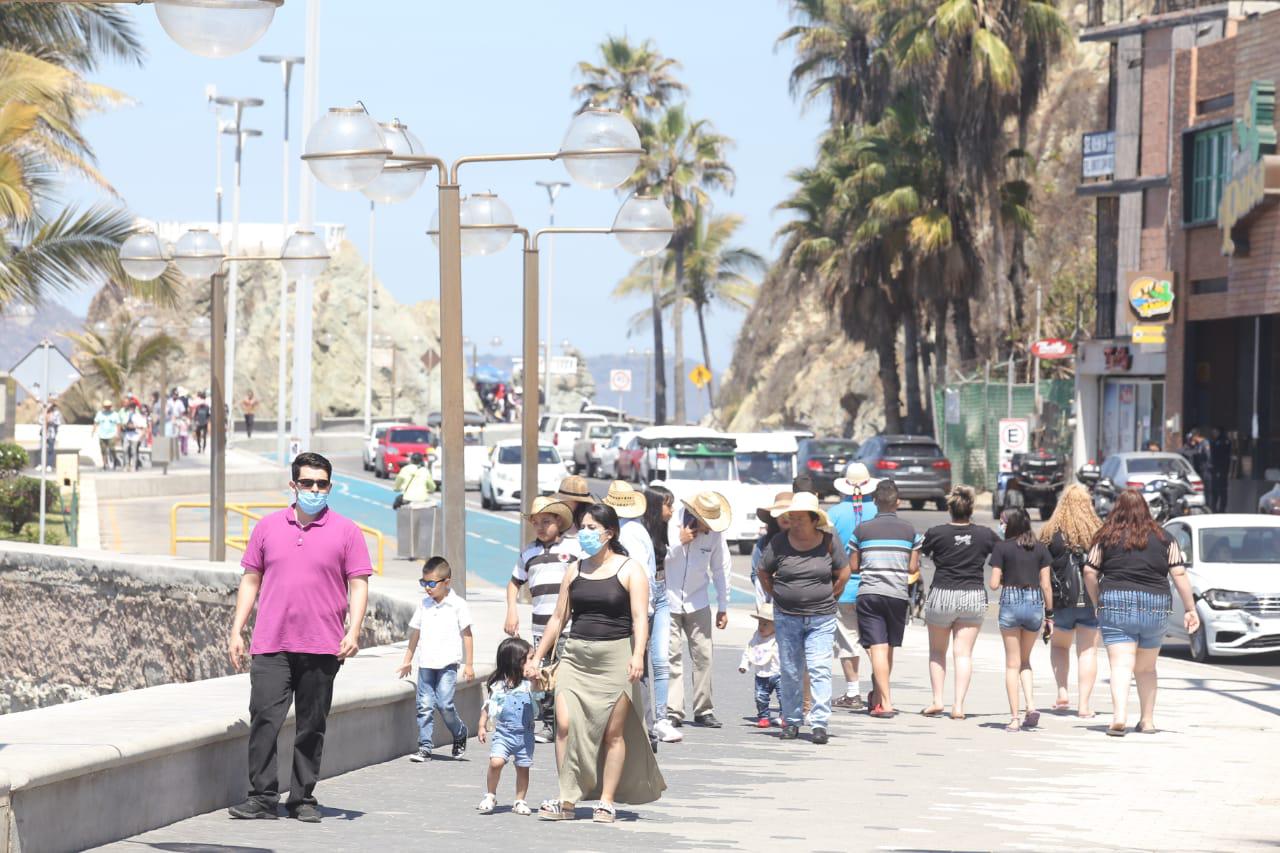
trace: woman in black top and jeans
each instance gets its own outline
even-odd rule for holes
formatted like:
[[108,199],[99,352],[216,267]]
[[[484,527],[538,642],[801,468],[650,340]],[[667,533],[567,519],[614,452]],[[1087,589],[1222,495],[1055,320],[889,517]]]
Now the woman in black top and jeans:
[[1110,663],[1113,719],[1106,734],[1124,737],[1131,675],[1136,679],[1140,705],[1140,720],[1135,731],[1154,733],[1153,715],[1157,689],[1156,663],[1172,606],[1169,584],[1171,578],[1185,609],[1184,622],[1188,634],[1198,630],[1200,624],[1178,544],[1153,521],[1145,499],[1135,489],[1121,492],[1110,515],[1106,519],[1086,560],[1084,579],[1089,598],[1099,603],[1099,620]]
[[[613,508],[603,504],[590,504],[582,514],[577,540],[585,558],[566,570],[556,608],[531,661],[549,658],[565,623],[572,615],[572,629],[560,657],[555,690],[556,752],[559,775],[559,799],[543,802],[538,814],[543,820],[573,820],[575,803],[583,799],[601,801],[592,816],[596,822],[612,823],[616,817],[615,802],[641,804],[657,800],[666,786],[656,764],[642,717],[644,706],[638,683],[643,673],[648,629],[649,590],[645,568],[629,557],[618,541],[619,521]],[[530,662],[525,677],[535,678],[538,668]]]
[[941,716],[944,711],[943,702],[948,647],[954,642],[955,695],[950,716],[954,719],[965,719],[964,704],[972,673],[972,651],[987,609],[987,597],[984,588],[984,566],[998,538],[992,529],[971,523],[975,495],[972,488],[961,485],[953,488],[946,501],[952,520],[927,530],[921,552],[933,560],[935,571],[925,610],[929,639],[929,670],[933,702],[921,712],[926,716]]
[[[1011,715],[1006,731],[1014,732],[1037,725],[1040,715],[1035,706],[1030,656],[1045,619],[1052,620],[1053,601],[1050,580],[1051,557],[1046,547],[1035,539],[1028,514],[1022,508],[1011,508],[1002,512],[1001,521],[1005,538],[994,547],[990,560],[993,569],[990,586],[1001,591],[999,621],[1006,659],[1006,687]],[[1019,686],[1025,698],[1026,718],[1019,721]]]

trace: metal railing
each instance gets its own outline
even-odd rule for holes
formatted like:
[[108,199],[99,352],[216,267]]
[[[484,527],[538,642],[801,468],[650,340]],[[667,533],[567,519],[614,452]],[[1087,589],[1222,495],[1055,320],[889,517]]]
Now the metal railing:
[[[264,516],[254,511],[262,509],[282,509],[291,505],[281,502],[243,502],[226,504],[225,509],[228,514],[233,513],[240,517],[240,531],[238,535],[228,532],[225,537],[225,545],[243,552],[247,546],[252,530],[252,524],[262,520]],[[209,509],[211,505],[207,502],[176,502],[170,510],[170,556],[177,556],[177,546],[182,543],[209,543],[209,536],[190,536],[178,534],[179,511],[186,509]],[[385,538],[383,532],[353,521],[364,535],[372,539],[375,547],[374,569],[377,574],[383,575]],[[226,525],[226,529],[230,530],[230,525]]]

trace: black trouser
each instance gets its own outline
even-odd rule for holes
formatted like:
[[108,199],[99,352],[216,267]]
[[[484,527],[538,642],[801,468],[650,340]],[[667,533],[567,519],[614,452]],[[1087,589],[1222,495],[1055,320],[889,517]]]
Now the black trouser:
[[247,413],[243,415],[246,428],[247,437],[252,438],[255,419],[255,414]]
[[208,424],[203,425],[197,425],[195,428],[195,434],[197,445],[197,451],[203,453],[207,444],[208,434]]
[[1223,513],[1227,511],[1228,499],[1228,476],[1224,473],[1220,474],[1215,472],[1211,477],[1211,492],[1209,497],[1210,509],[1216,513]]
[[280,801],[277,771],[277,739],[291,703],[295,704],[296,729],[288,806],[292,808],[303,803],[316,804],[312,793],[319,778],[327,715],[331,705],[333,680],[342,662],[334,655],[279,652],[253,655],[251,666],[250,724],[248,758],[250,790],[249,797],[273,809]]

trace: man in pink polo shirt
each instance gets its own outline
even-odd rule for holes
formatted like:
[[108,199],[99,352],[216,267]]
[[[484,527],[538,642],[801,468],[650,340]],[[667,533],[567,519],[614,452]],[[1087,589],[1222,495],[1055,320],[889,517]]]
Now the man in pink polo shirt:
[[231,664],[241,670],[245,661],[244,628],[257,600],[258,610],[250,647],[249,797],[228,810],[231,817],[245,819],[276,819],[279,796],[277,769],[277,737],[293,701],[296,723],[288,815],[303,822],[320,822],[321,816],[313,791],[319,776],[324,736],[335,676],[343,660],[356,654],[366,608],[371,561],[362,533],[353,522],[326,507],[331,485],[331,464],[325,457],[308,451],[293,459],[291,485],[297,498],[292,506],[264,517],[254,528],[241,563],[243,570],[229,642]]

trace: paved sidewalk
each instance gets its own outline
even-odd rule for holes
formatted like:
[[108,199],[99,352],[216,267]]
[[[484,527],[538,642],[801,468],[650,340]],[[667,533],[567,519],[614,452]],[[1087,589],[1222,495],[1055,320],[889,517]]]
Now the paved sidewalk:
[[[715,681],[718,713],[727,725],[718,731],[685,726],[686,743],[663,746],[658,757],[669,787],[661,802],[622,811],[618,825],[554,824],[509,814],[514,774],[508,769],[501,784],[499,813],[485,818],[473,812],[482,792],[486,749],[473,740],[466,761],[439,760],[424,767],[400,759],[323,781],[317,792],[326,808],[326,821],[318,827],[288,822],[233,822],[222,812],[203,815],[101,849],[215,851],[420,850],[441,842],[450,850],[733,850],[987,849],[1228,850],[1275,848],[1280,810],[1280,784],[1273,758],[1280,753],[1280,681],[1162,658],[1157,735],[1103,736],[1110,707],[1104,662],[1097,694],[1098,718],[1086,721],[1045,712],[1039,730],[1006,734],[1002,652],[997,639],[985,633],[978,642],[969,720],[925,719],[916,713],[929,699],[924,628],[912,627],[900,658],[895,696],[903,713],[887,721],[836,711],[828,747],[777,740],[776,731],[753,728],[751,681],[734,669],[752,620],[735,608],[729,630],[717,636]],[[529,800],[555,797],[554,755],[551,746],[538,746]],[[1053,702],[1046,650],[1037,645],[1034,663],[1041,707]]]

